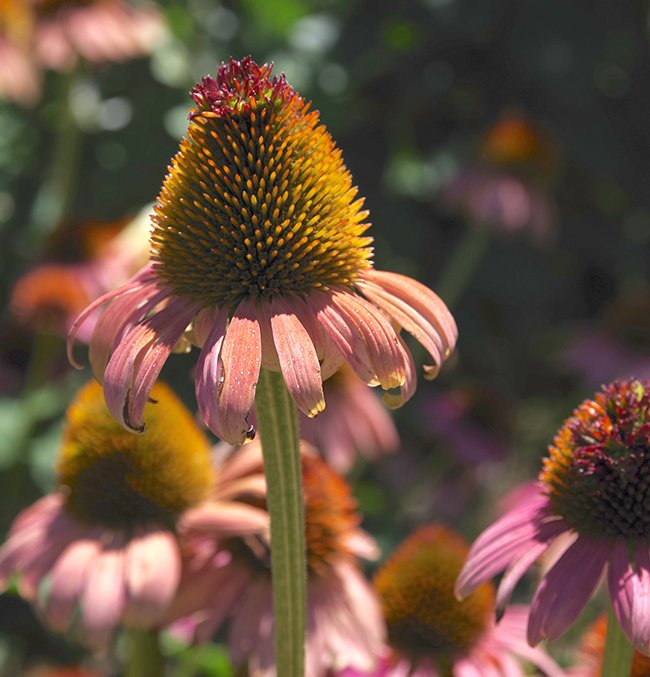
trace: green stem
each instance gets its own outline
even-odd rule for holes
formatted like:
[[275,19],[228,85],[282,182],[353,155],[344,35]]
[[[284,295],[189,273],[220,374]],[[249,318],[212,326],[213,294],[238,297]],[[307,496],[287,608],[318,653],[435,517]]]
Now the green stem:
[[602,666],[601,677],[627,677],[630,675],[634,649],[621,629],[613,610],[610,605],[607,621],[607,634],[603,662]]
[[468,224],[460,240],[449,258],[438,283],[435,288],[440,296],[450,308],[454,307],[462,295],[474,272],[487,249],[492,237],[492,231],[489,227],[472,224]]
[[304,507],[296,409],[280,373],[262,369],[257,387],[256,396],[256,414],[263,451],[265,476],[267,484],[267,503],[271,521],[271,563],[273,588],[276,664],[277,674],[286,677],[303,677],[306,606],[306,568]]
[[124,677],[162,677],[164,664],[160,649],[158,632],[154,630],[131,629],[126,633],[127,647],[127,656]]

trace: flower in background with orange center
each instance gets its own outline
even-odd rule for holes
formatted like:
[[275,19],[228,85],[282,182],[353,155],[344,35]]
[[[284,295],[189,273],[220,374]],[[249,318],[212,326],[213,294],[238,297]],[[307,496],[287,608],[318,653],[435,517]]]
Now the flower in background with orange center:
[[528,640],[533,646],[543,639],[556,639],[568,629],[585,606],[605,572],[612,605],[622,629],[635,648],[645,654],[650,654],[650,547],[650,516],[647,509],[650,499],[650,383],[628,380],[614,382],[580,405],[560,429],[553,440],[535,491],[523,491],[516,505],[480,535],[473,545],[457,584],[459,594],[464,596],[505,568],[496,597],[498,609],[505,608],[513,589],[530,566],[557,542],[561,553],[543,578],[532,601],[528,628]]
[[425,368],[425,377],[432,379],[454,348],[457,334],[455,322],[443,302],[425,286],[405,276],[374,270],[366,215],[338,148],[307,102],[280,76],[271,77],[271,66],[258,66],[249,58],[223,65],[215,78],[207,77],[192,91],[196,107],[191,113],[188,131],[164,181],[153,219],[151,264],[120,289],[94,302],[77,321],[77,326],[98,306],[110,301],[101,318],[102,331],[91,340],[91,363],[96,377],[103,380],[108,406],[123,426],[142,431],[142,412],[150,389],[174,345],[192,322],[194,339],[201,348],[196,375],[196,395],[202,417],[213,432],[230,443],[239,444],[252,434],[248,420],[261,367],[281,372],[297,408],[312,418],[325,408],[322,382],[346,361],[363,382],[384,388],[389,406],[400,406],[415,390],[415,366],[397,327],[404,327],[430,352],[434,365]]
[[480,225],[489,225],[508,233],[529,230],[537,241],[547,240],[552,234],[555,220],[554,208],[549,197],[548,187],[556,162],[554,147],[544,133],[522,114],[512,113],[505,115],[488,130],[481,143],[478,162],[462,170],[443,190],[441,196],[446,204],[463,212],[469,220]]
[[40,74],[39,69],[35,63],[31,49],[31,42],[33,26],[33,15],[27,0],[0,0],[0,98],[12,100],[24,106],[34,105],[40,96]]
[[[359,567],[359,557],[376,559],[378,552],[373,540],[360,529],[360,518],[348,484],[303,445],[302,472],[306,527],[307,587],[307,632],[305,661],[307,677],[323,677],[349,665],[361,670],[372,670],[383,645],[384,628],[377,599]],[[247,674],[257,677],[275,677],[272,588],[269,532],[240,536],[225,524],[218,506],[206,503],[186,513],[181,521],[180,532],[186,555],[183,579],[169,613],[170,620],[183,619],[172,626],[179,632],[187,633],[193,641],[207,641],[229,618],[230,624],[228,641],[233,665],[247,667]],[[238,450],[219,470],[216,496],[222,501],[224,496],[258,508],[265,505],[265,486],[260,445],[255,442]]]
[[93,381],[80,391],[69,408],[57,468],[58,490],[42,498],[19,515],[12,526],[5,544],[0,549],[0,583],[3,588],[15,576],[20,594],[35,604],[43,621],[55,632],[76,631],[85,643],[94,648],[106,646],[118,624],[149,629],[159,624],[181,578],[181,555],[175,532],[178,516],[210,495],[213,478],[209,443],[184,406],[165,385],[157,384],[145,412],[148,434],[136,437],[119,426],[105,407],[100,386]]
[[149,54],[166,29],[164,21],[159,11],[151,4],[136,4],[126,0],[28,0],[32,5],[35,17],[34,37],[36,54],[45,67],[56,70],[65,71],[73,67],[80,57],[89,62],[98,63],[124,61]]
[[[68,262],[52,262],[40,264],[20,277],[15,284],[11,294],[10,309],[13,316],[21,324],[39,333],[66,336],[75,319],[84,308],[96,298],[127,280],[147,259],[148,213],[134,218],[108,222],[89,221],[78,224],[66,224],[56,232],[50,246],[59,258],[65,258]],[[99,314],[95,313],[80,329],[77,337],[88,343]]]
[[[494,622],[494,591],[490,584],[482,585],[460,603],[454,595],[454,584],[469,548],[462,538],[438,523],[420,528],[408,537],[380,568],[374,577],[374,585],[380,598],[388,630],[389,654],[385,661],[382,674],[387,677],[466,677],[477,675],[492,675],[496,677],[525,677],[527,664],[533,664],[549,676],[558,677],[564,673],[544,651],[529,648],[526,641],[527,608],[515,607],[496,626]],[[349,677],[354,673],[343,673]]]

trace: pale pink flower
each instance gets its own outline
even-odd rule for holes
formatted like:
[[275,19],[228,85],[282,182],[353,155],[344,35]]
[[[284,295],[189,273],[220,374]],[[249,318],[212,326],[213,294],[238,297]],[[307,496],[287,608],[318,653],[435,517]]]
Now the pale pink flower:
[[[370,677],[525,677],[527,664],[533,664],[548,676],[559,677],[563,672],[543,650],[530,648],[526,641],[527,607],[513,607],[497,625],[494,621],[494,593],[491,585],[483,585],[466,600],[459,602],[454,595],[454,582],[468,549],[464,540],[438,523],[419,528],[405,540],[380,568],[375,576],[374,583],[381,601],[388,628],[388,645],[381,665]],[[364,673],[347,670],[337,677],[360,677]]]
[[0,552],[0,586],[4,587],[16,575],[19,593],[34,604],[45,623],[56,632],[76,631],[92,649],[107,646],[118,624],[149,629],[159,624],[177,589],[181,574],[181,553],[174,530],[174,521],[183,510],[201,501],[210,491],[212,477],[209,444],[184,407],[165,386],[158,384],[152,394],[157,402],[149,404],[145,413],[149,427],[148,435],[134,436],[119,427],[104,405],[100,386],[93,381],[84,388],[70,407],[58,465],[59,490],[37,501],[17,517]]
[[249,58],[221,66],[216,79],[206,78],[192,91],[198,109],[192,110],[188,132],[164,182],[153,221],[152,262],[123,287],[97,300],[80,316],[69,337],[71,346],[78,326],[99,306],[109,302],[90,341],[90,361],[96,377],[104,382],[107,405],[121,424],[133,430],[142,430],[142,411],[150,389],[175,344],[192,324],[194,341],[200,348],[195,384],[200,416],[214,433],[230,443],[242,443],[251,433],[248,420],[261,367],[281,371],[292,398],[301,411],[312,418],[325,408],[322,382],[346,361],[363,382],[384,388],[388,406],[398,406],[411,397],[416,385],[415,367],[397,326],[409,331],[428,350],[435,365],[425,368],[425,378],[433,378],[454,347],[458,330],[444,303],[425,286],[403,275],[373,270],[364,212],[338,149],[313,110],[281,77],[270,78],[270,66],[259,67]]
[[552,234],[555,221],[555,209],[550,199],[547,183],[553,164],[553,150],[549,142],[531,122],[519,114],[508,114],[494,124],[487,132],[482,142],[479,162],[464,169],[443,188],[441,198],[446,204],[463,212],[470,221],[479,225],[496,227],[506,233],[529,231],[537,241],[546,241]]
[[31,0],[36,16],[34,41],[37,56],[45,67],[61,71],[70,70],[80,57],[92,63],[119,62],[149,54],[165,31],[163,18],[153,4],[137,5],[125,0],[91,0],[81,3],[74,0]]
[[[308,452],[303,454],[303,481],[305,500],[307,570],[307,629],[305,671],[306,677],[325,677],[331,671],[350,665],[366,670],[372,669],[381,650],[384,634],[380,611],[375,595],[359,569],[358,558],[376,557],[378,553],[375,543],[358,527],[359,519],[348,485],[319,459]],[[233,665],[247,667],[250,677],[275,676],[272,589],[270,571],[270,545],[268,532],[247,535],[224,524],[219,507],[206,504],[187,512],[181,521],[180,532],[187,555],[176,600],[169,611],[170,620],[182,618],[172,627],[192,641],[206,641],[229,620],[228,644]],[[229,499],[259,504],[265,495],[261,447],[255,442],[244,447],[228,460],[218,474],[217,496],[222,495],[226,485]]]
[[358,454],[369,460],[396,451],[400,443],[399,437],[391,416],[376,396],[351,370],[347,365],[343,365],[336,373],[323,382],[323,391],[328,407],[316,418],[301,418],[300,429],[303,438],[318,448],[330,466],[338,472],[345,473],[350,470]]
[[560,539],[564,539],[563,551],[539,584],[532,603],[528,627],[528,641],[535,646],[542,638],[555,639],[566,631],[584,607],[605,572],[613,608],[624,632],[635,647],[644,654],[650,654],[650,552],[647,539],[650,531],[647,509],[650,450],[650,429],[647,422],[650,411],[649,383],[631,380],[613,383],[579,406],[558,432],[549,450],[536,492],[522,491],[520,503],[481,534],[472,547],[457,583],[458,594],[464,596],[505,568],[497,594],[497,607],[502,610],[509,601],[512,590],[530,566]]

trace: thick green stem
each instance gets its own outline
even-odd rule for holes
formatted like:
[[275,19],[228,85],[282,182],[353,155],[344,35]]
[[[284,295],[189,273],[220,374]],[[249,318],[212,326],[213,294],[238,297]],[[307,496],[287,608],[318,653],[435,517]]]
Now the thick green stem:
[[162,677],[164,664],[160,649],[158,632],[154,630],[132,629],[126,633],[127,647],[127,653],[124,677]]
[[460,298],[488,247],[493,231],[488,227],[469,223],[451,255],[436,287],[436,291],[449,307],[453,308]]
[[257,386],[256,401],[256,414],[263,451],[265,476],[267,484],[267,503],[271,521],[271,560],[274,608],[274,619],[277,674],[286,677],[303,677],[306,606],[306,571],[304,507],[296,409],[280,373],[263,370]]
[[602,666],[601,677],[627,677],[630,675],[634,649],[621,629],[613,610],[610,605],[607,622],[607,632],[604,656]]

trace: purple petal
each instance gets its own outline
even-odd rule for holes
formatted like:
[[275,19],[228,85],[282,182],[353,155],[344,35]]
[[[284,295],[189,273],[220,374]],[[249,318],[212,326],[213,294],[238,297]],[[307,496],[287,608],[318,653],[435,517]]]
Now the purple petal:
[[610,545],[606,540],[593,542],[579,536],[576,541],[568,548],[542,580],[537,590],[531,606],[528,629],[528,641],[533,647],[545,638],[553,641],[565,632],[585,606],[597,584],[610,552]]
[[630,562],[627,546],[624,541],[616,544],[609,561],[608,582],[609,591],[615,613],[624,632],[636,649],[646,655],[650,654],[650,557],[647,544],[638,544],[634,552],[634,563]]

